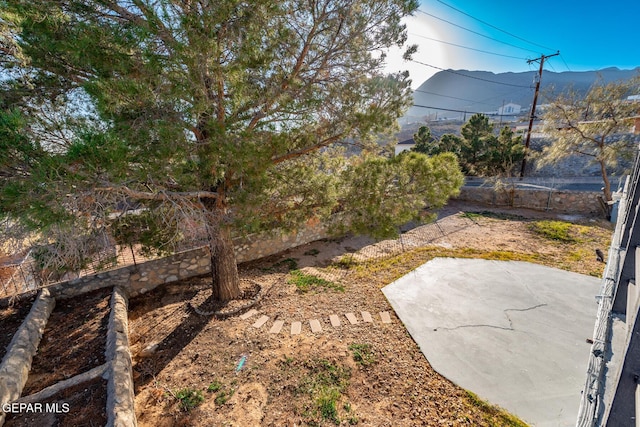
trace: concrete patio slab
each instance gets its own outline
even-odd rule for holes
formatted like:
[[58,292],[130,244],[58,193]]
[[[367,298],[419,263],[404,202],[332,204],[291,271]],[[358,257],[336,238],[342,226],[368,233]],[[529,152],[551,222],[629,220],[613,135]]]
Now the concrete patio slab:
[[429,262],[384,288],[383,292],[434,369],[455,383],[504,408],[531,424],[539,427],[575,425],[582,389],[584,385],[590,346],[586,341],[592,334],[597,305],[595,297],[600,287],[600,279],[529,263],[462,259],[438,258]]

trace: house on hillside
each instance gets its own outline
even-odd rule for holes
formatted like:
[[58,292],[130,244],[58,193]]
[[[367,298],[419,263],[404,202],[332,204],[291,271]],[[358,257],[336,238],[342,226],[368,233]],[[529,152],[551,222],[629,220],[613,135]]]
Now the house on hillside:
[[394,154],[397,155],[404,151],[407,151],[412,149],[415,145],[415,141],[411,138],[397,143],[395,147]]
[[505,115],[519,115],[521,111],[522,106],[514,103],[508,103],[499,108],[498,107],[497,113],[502,116]]

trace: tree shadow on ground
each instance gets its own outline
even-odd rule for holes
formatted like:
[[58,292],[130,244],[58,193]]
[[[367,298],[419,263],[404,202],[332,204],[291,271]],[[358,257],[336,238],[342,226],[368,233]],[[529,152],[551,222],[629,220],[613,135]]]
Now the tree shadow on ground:
[[[202,287],[194,287],[194,280],[190,279],[177,284],[165,285],[161,286],[148,293],[130,299],[129,313],[135,315],[130,317],[130,322],[148,315],[153,311],[171,303],[184,302],[184,305],[174,311],[172,315],[180,317],[175,328],[160,341],[153,345],[153,349],[149,350],[147,355],[133,354],[134,360],[138,360],[134,367],[134,383],[136,391],[150,382],[171,363],[182,350],[198,336],[210,321],[211,317],[199,315],[186,304],[201,291]],[[212,299],[211,295],[205,303],[210,303]]]

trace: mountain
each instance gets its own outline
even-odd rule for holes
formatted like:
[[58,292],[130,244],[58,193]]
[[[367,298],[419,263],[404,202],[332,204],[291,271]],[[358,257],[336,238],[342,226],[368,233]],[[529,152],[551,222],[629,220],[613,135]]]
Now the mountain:
[[[526,114],[532,104],[537,70],[517,73],[510,72],[498,74],[484,71],[449,70],[438,72],[423,83],[414,93],[414,105],[400,122],[404,124],[419,121],[439,119],[462,119],[467,111],[466,117],[475,112],[496,112],[503,104],[512,103],[522,106],[522,114]],[[551,97],[567,90],[572,87],[579,92],[586,93],[591,85],[600,77],[606,82],[626,80],[640,73],[640,67],[632,70],[621,70],[617,68],[608,68],[595,71],[573,72],[555,72],[545,70],[542,76],[541,90],[537,105],[547,103]]]

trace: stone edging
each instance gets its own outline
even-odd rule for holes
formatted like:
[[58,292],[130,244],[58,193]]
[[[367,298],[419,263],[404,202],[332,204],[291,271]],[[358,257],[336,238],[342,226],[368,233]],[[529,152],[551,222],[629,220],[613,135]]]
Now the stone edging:
[[107,427],[114,426],[122,427],[129,426],[133,427],[137,426],[134,404],[134,392],[132,372],[132,363],[129,345],[128,324],[128,297],[125,290],[121,287],[114,287],[111,302],[111,310],[109,320],[107,336],[106,357],[109,367],[107,371],[108,378],[107,391]]
[[[49,290],[42,288],[27,317],[14,335],[0,366],[0,405],[12,402],[19,398],[26,383],[31,366],[32,360],[36,352],[51,312],[55,306],[55,299],[51,297]],[[0,413],[0,426],[4,424],[5,414]]]

